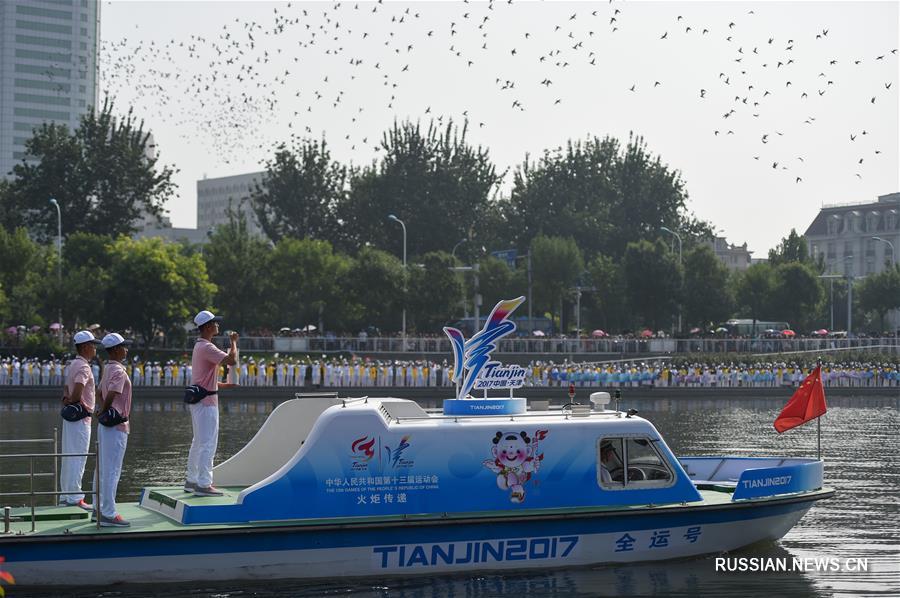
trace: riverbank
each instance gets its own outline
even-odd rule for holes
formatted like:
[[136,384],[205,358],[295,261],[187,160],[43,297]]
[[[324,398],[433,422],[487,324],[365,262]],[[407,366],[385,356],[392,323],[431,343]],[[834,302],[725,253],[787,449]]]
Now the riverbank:
[[[310,393],[331,392],[343,397],[391,397],[411,399],[424,404],[435,404],[446,398],[453,398],[453,388],[417,387],[366,387],[314,388],[310,386],[300,387],[266,387],[248,386],[218,391],[221,401],[279,401],[291,398],[297,393]],[[793,387],[704,387],[684,388],[642,386],[621,388],[622,399],[706,399],[710,400],[725,399],[789,398],[794,391]],[[52,386],[0,387],[0,400],[29,400],[40,401],[57,400],[60,396],[60,389]],[[829,387],[825,389],[827,397],[876,397],[895,398],[900,402],[900,387],[858,387]],[[567,387],[527,387],[516,390],[516,395],[528,399],[550,400],[552,404],[563,404],[570,402],[567,392]],[[134,388],[134,400],[182,400],[182,389],[178,387],[157,387],[150,386]],[[591,392],[606,391],[614,396],[615,388],[587,387],[576,387],[575,401],[587,403]]]

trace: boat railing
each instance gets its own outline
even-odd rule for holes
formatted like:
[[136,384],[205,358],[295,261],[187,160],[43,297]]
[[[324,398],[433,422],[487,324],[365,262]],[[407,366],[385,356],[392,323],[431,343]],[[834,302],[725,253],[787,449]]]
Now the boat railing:
[[[101,484],[100,467],[100,460],[96,458],[99,453],[99,439],[95,444],[97,452],[75,453],[64,453],[59,451],[57,435],[58,428],[54,428],[54,438],[0,440],[0,446],[21,444],[52,444],[54,451],[47,453],[24,453],[0,454],[0,460],[23,461],[27,459],[29,464],[29,471],[25,473],[8,473],[0,474],[0,479],[21,478],[28,478],[29,482],[28,491],[0,492],[0,499],[15,497],[28,497],[30,509],[31,533],[36,530],[36,502],[39,497],[49,496],[55,499],[71,492],[59,490],[59,459],[67,457],[95,457],[96,481],[92,491],[83,493],[92,496],[95,507],[97,528],[100,528],[99,500]],[[3,534],[11,534],[11,523],[22,520],[11,515],[11,506],[3,506]],[[50,477],[54,478],[53,491],[35,491],[35,478]],[[53,458],[53,472],[48,472],[35,471],[35,460]]]
[[581,412],[564,409],[550,411],[530,412],[515,414],[490,414],[468,415],[447,415],[430,413],[422,416],[391,416],[392,420],[398,423],[402,421],[422,421],[439,419],[456,421],[463,420],[477,420],[482,421],[492,419],[507,419],[512,422],[521,418],[554,417],[578,419],[588,417],[626,417],[625,413],[617,411],[589,411]]

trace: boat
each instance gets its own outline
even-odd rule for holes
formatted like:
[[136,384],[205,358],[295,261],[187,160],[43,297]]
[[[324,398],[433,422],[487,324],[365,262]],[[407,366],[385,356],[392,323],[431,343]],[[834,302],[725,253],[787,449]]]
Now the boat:
[[395,398],[341,398],[335,395],[297,396],[278,405],[248,444],[213,470],[222,497],[197,497],[178,487],[145,487],[137,503],[119,504],[119,512],[133,524],[128,528],[97,527],[88,513],[74,507],[42,507],[5,510],[0,550],[18,585],[96,585],[250,579],[362,577],[570,567],[663,560],[727,552],[783,537],[817,501],[834,496],[823,484],[823,461],[809,458],[676,457],[653,424],[632,410],[620,411],[606,392],[592,393],[590,404],[556,405],[514,397],[525,376],[522,368],[491,360],[496,341],[516,328],[508,317],[524,298],[499,302],[480,332],[467,341],[458,330],[445,329],[454,347],[456,396],[445,400],[442,410],[427,411],[414,401]]

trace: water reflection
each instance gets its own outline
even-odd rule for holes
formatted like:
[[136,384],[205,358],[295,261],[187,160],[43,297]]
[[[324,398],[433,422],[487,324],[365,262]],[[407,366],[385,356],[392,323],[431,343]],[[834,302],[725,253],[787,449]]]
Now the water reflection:
[[[818,503],[780,543],[754,547],[740,554],[756,557],[868,558],[870,572],[827,571],[800,573],[716,573],[712,558],[649,564],[507,574],[502,573],[367,580],[315,582],[296,581],[208,584],[204,585],[67,590],[66,595],[139,597],[322,596],[339,595],[393,597],[588,596],[641,595],[691,596],[771,596],[900,595],[900,543],[896,538],[900,513],[895,494],[900,482],[900,397],[829,398],[829,409],[822,426],[827,485],[839,490],[834,499]],[[814,456],[816,451],[815,425],[807,425],[779,436],[771,426],[785,399],[720,400],[663,399],[623,400],[619,407],[636,409],[655,424],[677,455],[713,454]],[[119,493],[134,498],[143,485],[182,483],[191,434],[190,418],[181,402],[152,400],[137,403]],[[217,463],[235,453],[253,436],[275,405],[274,401],[223,402]],[[56,402],[0,401],[0,439],[47,437],[58,423]],[[26,594],[47,597],[60,595],[59,590]],[[0,461],[0,470],[11,471],[11,466]],[[4,489],[16,486],[5,480]],[[25,595],[19,587],[14,595]]]

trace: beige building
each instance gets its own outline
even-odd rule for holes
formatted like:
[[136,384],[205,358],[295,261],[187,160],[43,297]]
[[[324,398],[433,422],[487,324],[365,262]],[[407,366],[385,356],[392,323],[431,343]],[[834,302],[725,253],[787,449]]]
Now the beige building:
[[876,202],[824,206],[805,232],[810,254],[814,259],[824,255],[827,274],[847,274],[858,277],[862,277],[883,271],[899,258],[895,251],[900,250],[900,192],[879,196]]
[[728,243],[725,237],[714,237],[713,241],[707,243],[713,250],[715,254],[730,271],[742,271],[747,269],[752,263],[752,251],[748,250],[746,241],[743,245],[733,245]]

